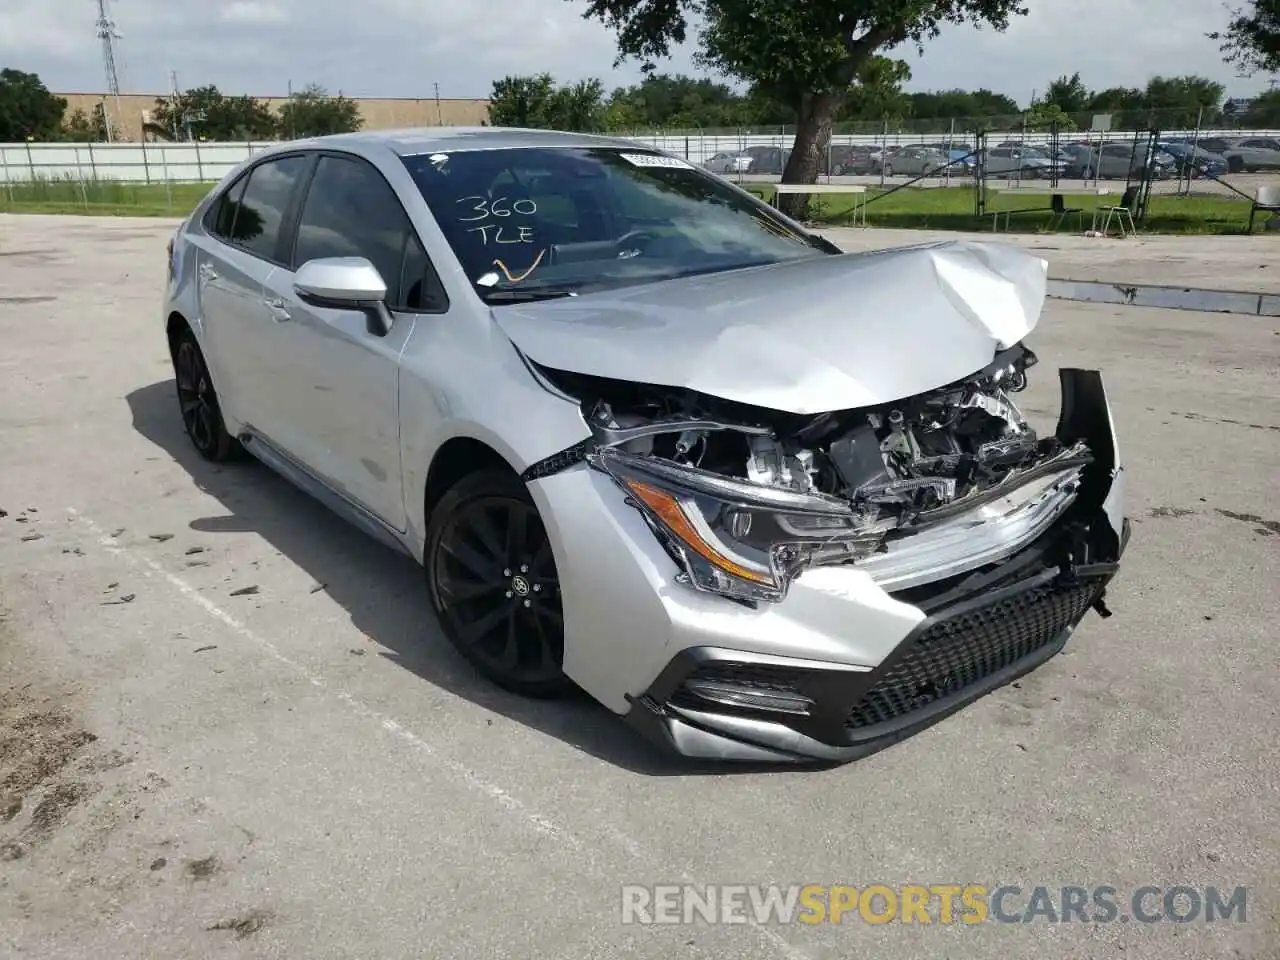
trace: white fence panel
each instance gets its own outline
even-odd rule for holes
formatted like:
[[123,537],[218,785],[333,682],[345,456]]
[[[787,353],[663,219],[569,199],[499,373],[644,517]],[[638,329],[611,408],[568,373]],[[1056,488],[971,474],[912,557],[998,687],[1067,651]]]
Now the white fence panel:
[[[89,144],[55,143],[0,144],[0,182],[15,183],[37,179],[114,180],[149,183],[218,181],[244,159],[275,144],[270,142],[194,143],[97,143]],[[774,134],[661,134],[620,138],[671,153],[701,165],[718,152],[737,151],[758,145],[790,149],[794,135],[780,131]],[[894,146],[903,144],[953,142],[957,149],[974,147],[972,134],[887,134],[835,135],[831,144]],[[995,145],[1007,140],[1045,144],[1051,140],[1049,134],[1012,131],[987,133],[988,145]],[[1060,136],[1060,140],[1100,141],[1130,141],[1144,134],[1127,131],[1100,133],[1081,132]],[[1199,137],[1279,137],[1280,131],[1206,131],[1199,131]],[[1163,138],[1191,138],[1196,131],[1164,131]]]

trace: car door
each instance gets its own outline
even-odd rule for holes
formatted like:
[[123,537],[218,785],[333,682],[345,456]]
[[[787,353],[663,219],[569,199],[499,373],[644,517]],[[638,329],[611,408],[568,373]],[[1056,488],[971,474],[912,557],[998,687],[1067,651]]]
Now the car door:
[[233,182],[210,208],[201,232],[191,234],[197,250],[197,297],[203,337],[202,346],[216,382],[220,399],[232,420],[256,429],[270,430],[271,406],[266,396],[274,326],[265,298],[263,285],[281,261],[280,243],[283,223],[310,161],[300,154],[273,157],[255,165]]
[[[322,153],[299,207],[289,268],[278,271],[268,279],[269,294],[288,317],[281,379],[288,388],[289,453],[324,483],[398,531],[406,528],[398,412],[399,358],[421,313],[440,313],[448,308],[443,289],[397,195],[372,163],[350,154]],[[292,287],[296,269],[308,261],[327,257],[364,257],[377,268],[387,286],[386,304],[394,319],[390,331],[383,334],[370,324],[370,316],[361,310],[330,308],[302,301]]]

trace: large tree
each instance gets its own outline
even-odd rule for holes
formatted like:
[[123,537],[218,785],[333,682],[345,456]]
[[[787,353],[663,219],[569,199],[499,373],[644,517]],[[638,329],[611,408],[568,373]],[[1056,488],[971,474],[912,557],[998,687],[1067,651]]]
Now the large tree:
[[1276,89],[1260,95],[1251,102],[1240,124],[1245,128],[1266,129],[1280,128],[1280,89]]
[[290,96],[280,108],[278,124],[280,135],[290,139],[354,132],[364,126],[357,102],[340,94],[331,97],[322,86],[311,84]]
[[616,118],[629,122],[629,126],[676,129],[737,127],[752,121],[746,101],[728,85],[708,78],[695,78],[682,75],[652,74],[635,86],[615,90],[609,100],[609,111]]
[[171,132],[175,139],[192,139],[201,138],[212,141],[228,141],[273,138],[276,134],[276,120],[264,103],[249,96],[226,96],[216,86],[208,85],[189,89],[169,98],[158,98],[153,113],[154,123]]
[[813,182],[822,170],[833,122],[863,66],[881,51],[907,41],[918,44],[938,34],[942,25],[971,22],[1005,29],[1010,16],[1027,12],[1017,0],[733,0],[586,0],[585,17],[599,19],[616,32],[620,57],[640,58],[647,68],[687,38],[691,16],[700,17],[700,58],[705,64],[747,82],[795,111],[797,129],[795,145],[783,175],[784,182]]
[[549,73],[530,76],[508,76],[493,83],[489,101],[489,123],[494,126],[569,130],[589,132],[601,129],[606,125],[603,88],[599,80],[591,79],[560,87]]
[[1256,71],[1273,72],[1280,71],[1280,0],[1253,0],[1249,6],[1233,10],[1231,19],[1225,32],[1209,34],[1211,38],[1221,41],[1221,49],[1227,61],[1233,63],[1251,73]]
[[1070,76],[1061,76],[1049,84],[1044,96],[1039,102],[1047,106],[1057,106],[1064,114],[1075,114],[1084,112],[1087,108],[1091,94],[1081,79],[1078,71]]
[[1218,123],[1224,92],[1223,85],[1210,79],[1193,75],[1169,77],[1155,76],[1149,80],[1144,94],[1145,106],[1150,114],[1149,122],[1151,126],[1164,129],[1181,129],[1194,127],[1198,122],[1203,126]]
[[52,95],[36,74],[7,68],[0,71],[0,142],[24,141],[30,138],[38,140],[60,139],[62,122],[67,103],[66,99]]
[[911,114],[911,101],[901,88],[911,77],[910,67],[906,62],[881,56],[873,56],[863,63],[837,114],[838,121],[882,121],[899,122]]

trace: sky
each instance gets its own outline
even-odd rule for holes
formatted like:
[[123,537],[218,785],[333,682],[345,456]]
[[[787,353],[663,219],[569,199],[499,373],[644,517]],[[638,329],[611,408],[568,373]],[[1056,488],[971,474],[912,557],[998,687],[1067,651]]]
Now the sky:
[[[608,90],[638,81],[635,64],[615,69],[613,38],[600,24],[581,20],[582,0],[203,0],[112,0],[111,11],[122,37],[116,45],[122,92],[157,93],[168,91],[170,70],[183,88],[213,83],[226,93],[276,97],[311,82],[356,97],[429,97],[462,98],[487,97],[492,81],[507,75],[549,72],[562,82],[600,76]],[[1201,74],[1224,83],[1228,96],[1247,96],[1265,89],[1268,77],[1238,78],[1204,34],[1222,27],[1228,14],[1215,0],[1025,0],[1031,12],[1002,33],[952,25],[919,56],[914,48],[897,52],[913,69],[909,90],[987,87],[1025,104],[1052,79],[1078,70],[1088,87],[1143,86],[1150,75]],[[0,66],[37,73],[54,92],[98,92],[106,88],[95,24],[97,0],[0,0]],[[697,74],[689,48],[659,66],[664,72]]]

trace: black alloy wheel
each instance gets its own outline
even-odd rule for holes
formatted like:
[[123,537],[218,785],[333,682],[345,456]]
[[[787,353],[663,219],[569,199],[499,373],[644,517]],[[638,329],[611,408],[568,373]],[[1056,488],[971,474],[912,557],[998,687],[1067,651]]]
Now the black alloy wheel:
[[237,440],[229,435],[225,428],[217,396],[206,363],[191,331],[185,331],[174,341],[173,356],[178,400],[185,430],[199,454],[210,461],[223,461],[239,456],[243,450]]
[[433,605],[450,642],[482,674],[501,687],[527,696],[550,697],[567,693],[573,686],[563,673],[563,618],[559,583],[550,542],[536,507],[522,482],[512,473],[489,469],[463,478],[443,495],[432,511],[427,537],[426,568]]

